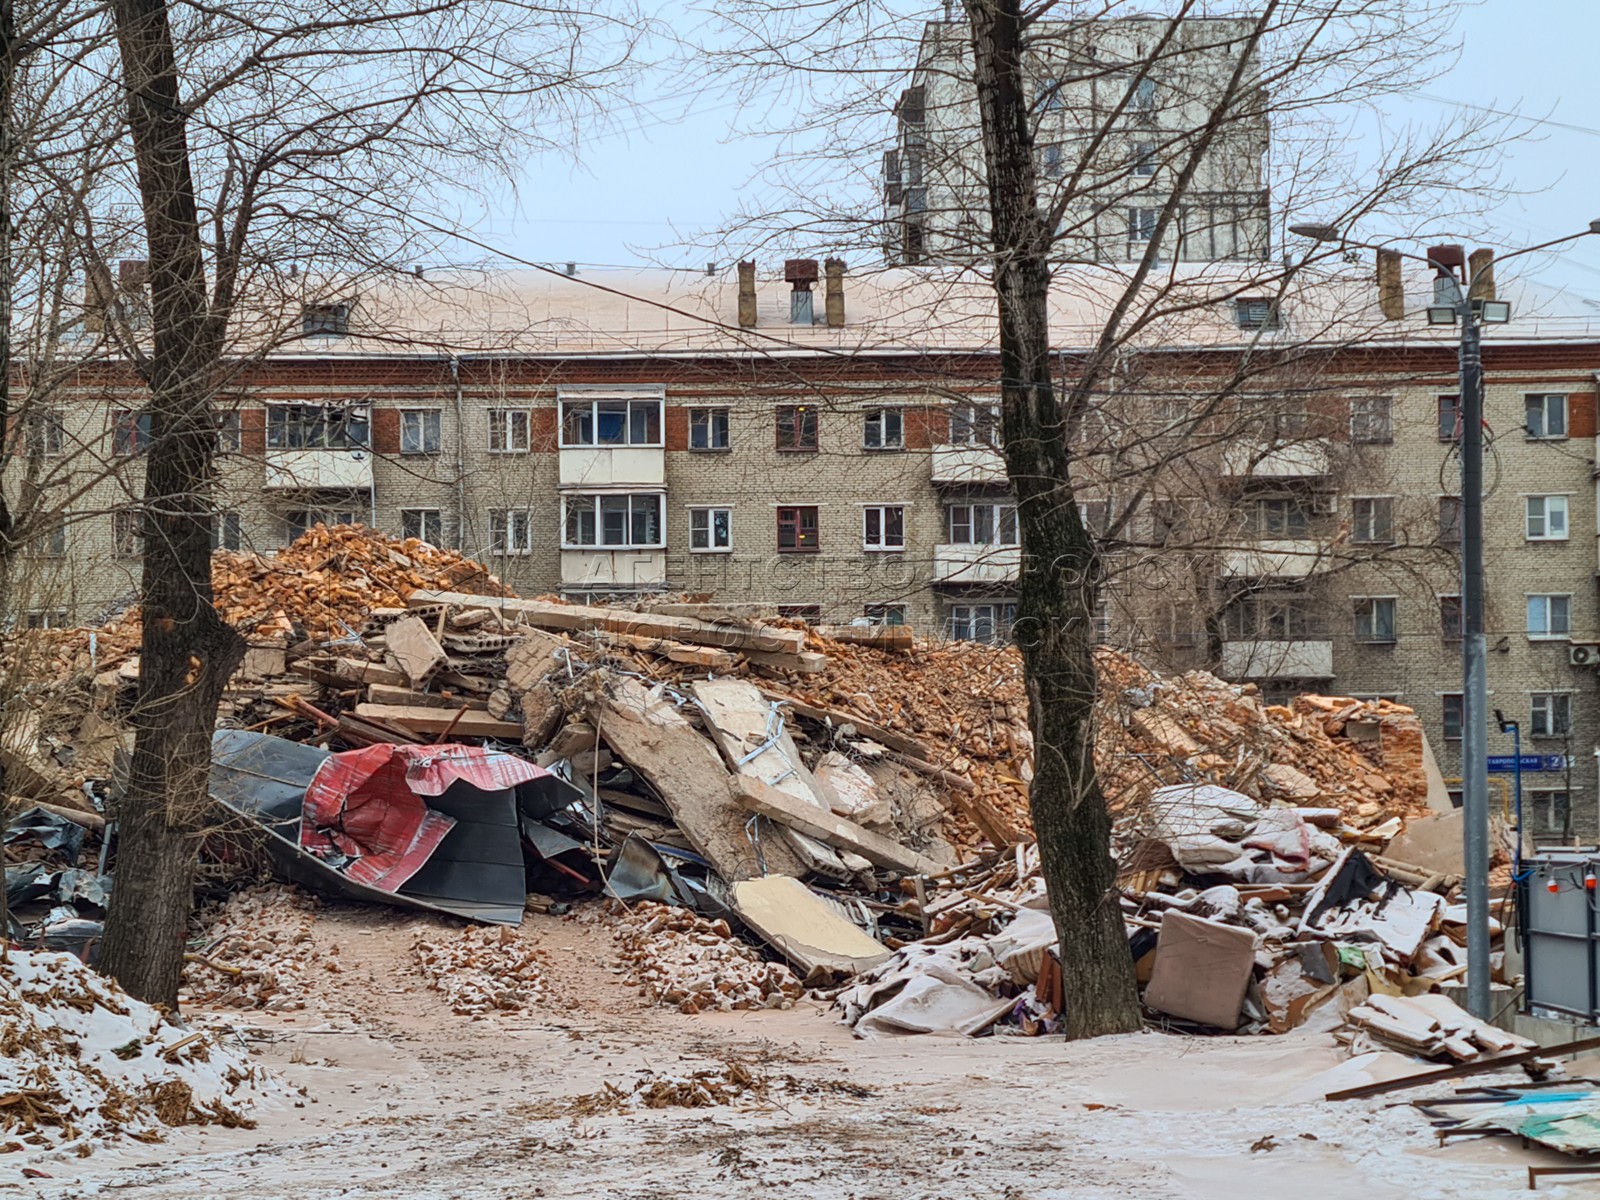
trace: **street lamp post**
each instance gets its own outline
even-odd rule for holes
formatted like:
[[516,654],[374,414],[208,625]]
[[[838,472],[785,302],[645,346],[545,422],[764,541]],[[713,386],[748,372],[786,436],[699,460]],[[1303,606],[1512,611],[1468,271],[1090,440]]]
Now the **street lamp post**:
[[[1491,1018],[1489,903],[1489,805],[1487,781],[1487,728],[1488,710],[1484,616],[1483,477],[1483,382],[1480,325],[1509,322],[1510,303],[1474,297],[1478,275],[1465,276],[1466,259],[1458,247],[1438,247],[1426,257],[1402,253],[1402,257],[1424,262],[1447,284],[1426,311],[1430,325],[1460,325],[1458,418],[1460,423],[1460,472],[1463,723],[1462,744],[1464,887],[1467,911],[1467,1008],[1479,1020]],[[1351,245],[1334,226],[1318,224],[1291,225],[1290,232],[1318,241]],[[1501,256],[1500,262],[1600,232],[1600,219],[1585,231]]]

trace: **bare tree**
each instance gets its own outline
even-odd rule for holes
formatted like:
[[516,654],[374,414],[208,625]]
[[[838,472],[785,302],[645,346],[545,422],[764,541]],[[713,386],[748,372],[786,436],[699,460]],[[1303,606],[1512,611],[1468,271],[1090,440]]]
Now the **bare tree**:
[[[1369,278],[1346,272],[1336,250],[1291,257],[1272,250],[1272,229],[1310,218],[1393,236],[1477,210],[1498,131],[1482,122],[1368,138],[1362,112],[1426,79],[1448,60],[1450,4],[1425,0],[1273,0],[1220,17],[1196,0],[1171,0],[1159,15],[1123,0],[976,0],[925,23],[868,2],[798,9],[751,1],[734,6],[737,47],[715,49],[716,61],[737,60],[748,99],[787,87],[774,128],[789,139],[773,178],[785,202],[745,215],[721,236],[796,251],[885,246],[890,262],[921,267],[954,298],[992,287],[999,352],[1000,437],[1021,536],[1015,636],[1024,660],[1036,748],[1030,802],[1061,947],[1069,1038],[1130,1030],[1141,1021],[1109,850],[1110,820],[1093,762],[1096,621],[1108,572],[1136,560],[1173,570],[1173,531],[1151,531],[1152,506],[1169,495],[1197,502],[1183,487],[1243,442],[1269,454],[1307,435],[1262,423],[1339,348],[1362,344],[1381,322]],[[1127,417],[1162,394],[1182,401],[1157,440]],[[1244,534],[1225,521],[1190,536],[1193,554],[1218,554]],[[1052,295],[1083,298],[1071,334],[1051,329]],[[1350,563],[1371,561],[1373,548],[1334,537],[1335,555]],[[885,205],[861,186],[884,150]],[[1169,348],[1211,345],[1204,368]],[[1238,594],[1213,597],[1212,628]],[[894,97],[896,132],[882,135],[888,98]],[[1104,505],[1091,534],[1079,506]],[[916,46],[912,87],[895,92]],[[1348,382],[1321,378],[1313,387],[1329,393]],[[1315,302],[1329,288],[1345,311]]]

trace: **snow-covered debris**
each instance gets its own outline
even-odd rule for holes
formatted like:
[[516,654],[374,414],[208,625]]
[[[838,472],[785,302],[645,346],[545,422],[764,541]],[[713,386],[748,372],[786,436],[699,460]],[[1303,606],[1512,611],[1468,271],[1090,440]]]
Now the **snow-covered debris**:
[[284,1092],[283,1086],[239,1049],[225,1044],[214,1033],[194,1031],[172,1023],[158,1009],[138,1001],[67,953],[13,951],[0,966],[0,1165],[7,1154],[71,1144],[84,1153],[98,1140],[125,1135],[144,1141],[161,1140],[163,1127],[193,1124],[252,1127],[250,1114],[261,1099]]
[[270,884],[245,889],[200,912],[199,961],[191,959],[185,968],[183,1000],[208,1006],[293,1012],[305,1009],[311,976],[318,971],[337,970],[336,963],[319,963],[321,956],[311,935],[317,908],[316,898],[288,885]]
[[458,930],[440,929],[426,934],[418,933],[412,947],[413,956],[430,987],[443,994],[457,1015],[520,1011],[543,998],[550,989],[543,957],[510,926],[492,927],[472,926]]

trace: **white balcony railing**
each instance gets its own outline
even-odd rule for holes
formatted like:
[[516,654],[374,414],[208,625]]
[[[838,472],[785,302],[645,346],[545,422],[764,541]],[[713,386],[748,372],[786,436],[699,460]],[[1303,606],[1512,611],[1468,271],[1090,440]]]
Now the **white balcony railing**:
[[646,550],[562,550],[561,555],[561,586],[567,590],[657,590],[667,584],[666,551],[662,549]]
[[1021,555],[1020,546],[991,544],[939,544],[934,547],[933,566],[933,581],[937,583],[998,583],[1013,582],[1018,578]]
[[268,450],[265,454],[265,487],[271,489],[367,490],[373,486],[372,453],[363,449],[302,449],[298,450]]
[[580,447],[560,449],[559,454],[559,485],[564,488],[651,487],[665,486],[665,451],[659,447]]
[[1221,556],[1221,573],[1224,578],[1303,578],[1327,568],[1327,547],[1319,541],[1284,539],[1262,541],[1250,547],[1226,551]]
[[1331,641],[1303,640],[1288,641],[1254,640],[1222,643],[1221,672],[1228,679],[1268,678],[1297,679],[1327,679],[1333,677],[1333,645]]
[[959,484],[974,485],[1003,484],[1008,481],[1002,454],[995,448],[983,445],[965,445],[943,444],[934,446],[931,453],[931,481],[936,484]]

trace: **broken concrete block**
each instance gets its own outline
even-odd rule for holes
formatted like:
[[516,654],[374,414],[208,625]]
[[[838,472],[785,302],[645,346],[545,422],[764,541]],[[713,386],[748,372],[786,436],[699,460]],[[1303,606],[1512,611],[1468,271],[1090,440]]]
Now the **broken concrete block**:
[[385,631],[385,647],[413,686],[421,686],[440,668],[447,663],[447,654],[424,622],[415,616],[407,616],[390,625]]
[[1236,1029],[1254,965],[1255,932],[1170,910],[1162,919],[1150,984],[1145,993],[1145,1005],[1153,1010],[1225,1030]]

